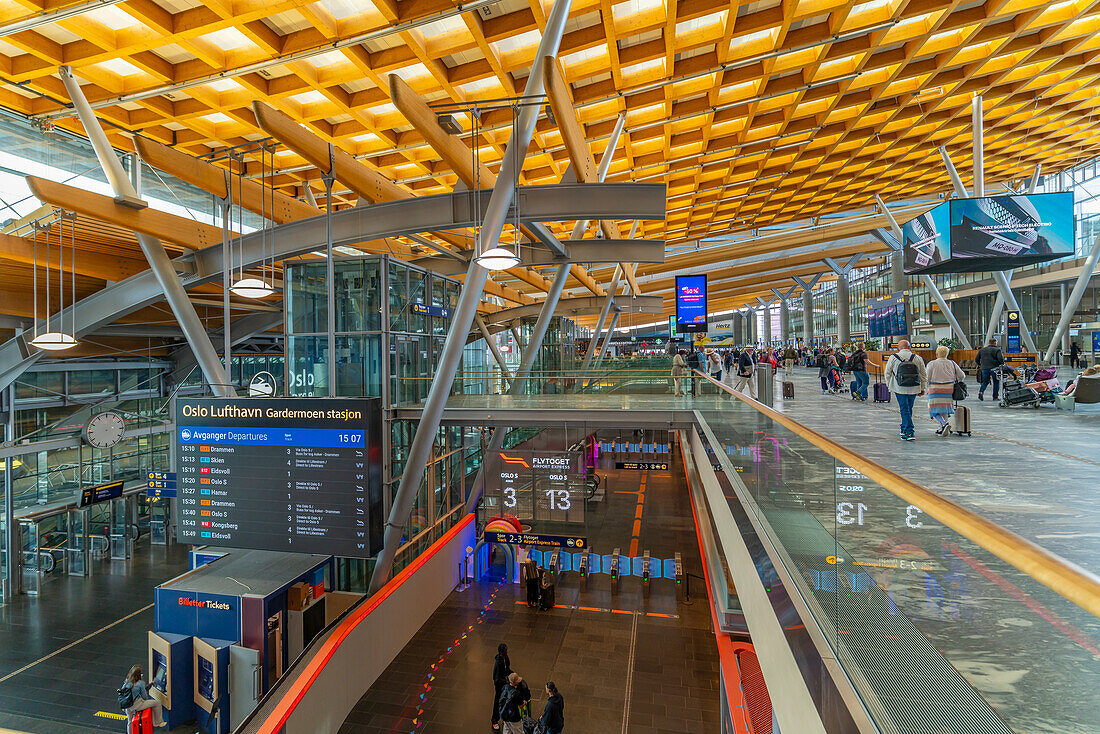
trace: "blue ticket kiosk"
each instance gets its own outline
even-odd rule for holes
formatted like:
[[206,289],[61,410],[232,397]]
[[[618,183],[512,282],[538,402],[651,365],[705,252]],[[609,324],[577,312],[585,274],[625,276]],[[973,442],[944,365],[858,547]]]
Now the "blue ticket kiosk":
[[170,633],[160,633],[149,631],[148,636],[149,650],[148,669],[149,693],[161,704],[168,728],[172,729],[194,719],[195,713],[191,691],[193,676],[193,636]]
[[194,675],[193,700],[199,729],[206,734],[228,734],[230,727],[228,686],[229,678],[229,660],[230,648],[235,642],[228,640],[195,638],[193,644],[193,661]]

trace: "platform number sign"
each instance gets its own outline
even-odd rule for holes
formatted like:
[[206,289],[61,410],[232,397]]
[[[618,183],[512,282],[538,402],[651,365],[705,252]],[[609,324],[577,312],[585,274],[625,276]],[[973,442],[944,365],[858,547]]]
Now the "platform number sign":
[[869,480],[865,475],[847,466],[837,465],[835,471],[836,508],[835,519],[837,525],[858,526],[871,525],[876,518],[881,526],[883,520],[903,523],[905,528],[913,530],[924,528],[926,523],[924,511],[914,504],[905,505],[903,515],[899,518],[896,509],[878,507],[877,515],[872,509],[872,505],[888,504],[890,499],[897,500],[894,496]]
[[495,469],[491,475],[497,479],[497,485],[492,493],[497,495],[501,512],[524,521],[584,522],[583,473],[579,471],[581,457],[575,452],[555,452],[524,450],[501,450],[494,459]]

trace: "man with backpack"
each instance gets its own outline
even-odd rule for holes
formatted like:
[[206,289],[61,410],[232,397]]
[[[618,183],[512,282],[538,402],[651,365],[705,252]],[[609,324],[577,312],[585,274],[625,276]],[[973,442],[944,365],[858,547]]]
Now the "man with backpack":
[[909,441],[915,440],[915,430],[912,420],[912,412],[916,397],[924,394],[927,384],[926,366],[922,358],[911,351],[909,342],[903,339],[898,342],[898,351],[889,358],[885,367],[885,382],[896,396],[901,412],[901,439]]
[[977,356],[977,361],[980,377],[980,385],[978,393],[978,399],[984,402],[984,392],[992,380],[993,390],[992,396],[994,401],[998,400],[998,396],[1000,384],[1000,377],[997,369],[1006,362],[1002,350],[997,344],[997,338],[991,338],[988,344],[979,350]]

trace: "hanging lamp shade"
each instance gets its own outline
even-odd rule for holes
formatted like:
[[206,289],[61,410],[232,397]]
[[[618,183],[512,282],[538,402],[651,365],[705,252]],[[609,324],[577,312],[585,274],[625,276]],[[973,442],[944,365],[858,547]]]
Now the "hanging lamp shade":
[[249,277],[240,279],[230,287],[230,291],[236,295],[247,298],[251,298],[255,299],[267,297],[275,293],[275,288],[270,284],[263,280],[256,278]]
[[512,251],[502,247],[497,246],[486,251],[477,257],[477,263],[488,270],[505,270],[516,266],[520,261],[518,256]]
[[30,341],[31,345],[37,348],[50,351],[59,351],[69,349],[76,346],[78,343],[74,336],[61,332],[46,332],[39,335]]

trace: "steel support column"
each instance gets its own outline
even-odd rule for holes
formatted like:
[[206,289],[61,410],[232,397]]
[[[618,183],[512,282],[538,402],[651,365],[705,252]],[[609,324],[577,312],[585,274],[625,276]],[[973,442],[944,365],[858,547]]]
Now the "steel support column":
[[984,176],[984,142],[982,96],[976,93],[972,99],[972,129],[974,193],[975,197],[985,197]]
[[973,348],[967,334],[963,330],[935,283],[929,275],[921,275],[920,278],[938,305],[950,325],[952,330],[963,344],[964,348],[969,350]]
[[[524,390],[531,370],[536,360],[550,322],[570,272],[570,265],[566,264],[558,267],[553,281],[537,320],[530,340],[522,355],[521,365],[508,390],[508,395],[521,394]],[[484,474],[487,457],[492,456],[502,448],[504,438],[508,429],[502,426],[495,429],[488,445],[482,453],[482,463],[472,483],[470,493],[466,503],[466,513],[474,512],[484,489]]]
[[607,334],[598,353],[594,369],[598,370],[600,367],[608,349],[621,315],[619,311],[615,311],[612,316],[612,319],[607,331]]
[[[369,589],[371,593],[378,591],[388,580],[405,525],[420,487],[443,413],[487,277],[487,271],[478,264],[476,255],[471,262],[418,426],[407,456],[405,467],[386,523],[383,549],[376,562]],[[523,107],[514,125],[498,176],[491,195],[475,253],[483,253],[497,245],[514,198],[520,165],[531,142],[540,106],[530,105]],[[547,58],[555,59],[572,0],[555,0],[527,79],[524,95],[529,99],[543,95],[543,67]]]
[[822,276],[821,272],[809,280],[804,279],[796,276],[792,278],[798,286],[802,288],[803,292],[803,335],[804,343],[807,347],[812,343],[814,327],[814,306],[813,289]]
[[604,323],[611,308],[616,294],[622,269],[620,265],[616,265],[608,289],[608,293],[600,314],[598,318],[594,332],[589,344],[581,369],[582,372],[588,369],[591,363],[596,350],[596,346],[602,333]]
[[952,183],[955,196],[959,198],[967,198],[968,193],[954,165],[950,159],[948,152],[944,146],[940,146],[938,150],[946,168]]
[[[138,242],[188,343],[194,352],[198,363],[215,394],[221,397],[234,397],[235,393],[227,376],[227,371],[219,359],[216,351],[182,285],[172,263],[159,239],[135,232]],[[58,71],[79,118],[84,127],[101,166],[116,195],[135,204],[140,200],[137,192],[124,170],[69,67],[61,66]]]
[[1063,310],[1044,359],[1049,362],[1058,342],[1062,339],[1063,335],[1068,334],[1068,328],[1079,304],[1088,285],[1100,255],[1100,236],[1096,236],[1093,246],[1083,265],[1082,270]]
[[[1065,312],[1067,307],[1069,291],[1068,283],[1063,281],[1059,284],[1060,314]],[[1063,334],[1060,345],[1063,355],[1068,355],[1070,348],[1070,341],[1068,329],[1065,334]],[[1052,336],[1051,345],[1058,343]]]
[[756,297],[763,311],[762,338],[763,346],[767,347],[771,345],[771,305],[772,301],[766,301],[761,297]]
[[491,352],[505,380],[511,381],[511,375],[493,336],[488,330],[483,319],[480,315],[475,313],[475,322],[483,338]]
[[[7,580],[4,586],[4,601],[10,602],[21,583],[18,560],[22,554],[16,551],[16,528],[14,514],[14,457],[10,457],[5,461],[4,482],[4,507],[5,525],[4,529],[5,561]],[[7,398],[8,412],[5,435],[5,442],[14,444],[15,410],[15,388],[14,383],[7,387]]]

